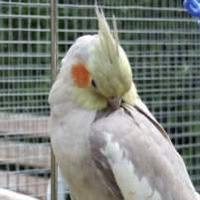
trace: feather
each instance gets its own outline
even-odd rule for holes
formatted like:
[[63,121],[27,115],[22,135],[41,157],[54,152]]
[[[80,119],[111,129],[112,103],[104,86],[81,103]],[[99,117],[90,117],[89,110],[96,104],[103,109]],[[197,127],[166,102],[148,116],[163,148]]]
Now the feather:
[[[169,140],[165,135],[159,125],[146,111],[142,111],[136,106],[126,106],[126,108],[122,107],[122,108],[105,116],[103,115],[97,120],[93,124],[90,137],[91,154],[97,168],[99,169],[108,188],[112,188],[114,192],[122,195],[124,200],[130,200],[135,199],[139,200],[144,199],[155,200],[196,200],[197,195],[186,170],[185,164]],[[113,175],[109,177],[106,175],[108,172]]]
[[114,32],[114,38],[113,36],[110,29],[105,17],[105,16],[102,10],[99,10],[97,6],[96,8],[96,13],[98,21],[99,26],[99,30],[98,33],[102,50],[104,51],[106,56],[107,55],[111,63],[114,63],[117,57],[119,57],[119,48],[118,50],[119,43],[117,29],[116,22],[115,18],[113,18]]

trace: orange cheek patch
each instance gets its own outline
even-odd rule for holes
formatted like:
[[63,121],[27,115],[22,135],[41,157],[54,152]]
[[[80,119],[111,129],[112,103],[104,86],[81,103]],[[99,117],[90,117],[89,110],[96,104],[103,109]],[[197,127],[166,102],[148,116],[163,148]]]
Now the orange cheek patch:
[[91,80],[90,75],[84,64],[80,64],[81,63],[77,64],[74,64],[72,67],[71,74],[75,84],[79,87],[84,88],[84,87],[88,87],[90,84]]

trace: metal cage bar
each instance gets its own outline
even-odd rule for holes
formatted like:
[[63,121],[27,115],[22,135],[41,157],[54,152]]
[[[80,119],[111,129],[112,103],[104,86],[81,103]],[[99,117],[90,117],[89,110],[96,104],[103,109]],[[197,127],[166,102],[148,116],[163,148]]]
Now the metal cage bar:
[[[57,1],[55,0],[51,0],[51,67],[52,79],[52,83],[55,81],[58,69],[57,60]],[[51,200],[57,200],[57,167],[55,157],[52,148],[51,149]]]

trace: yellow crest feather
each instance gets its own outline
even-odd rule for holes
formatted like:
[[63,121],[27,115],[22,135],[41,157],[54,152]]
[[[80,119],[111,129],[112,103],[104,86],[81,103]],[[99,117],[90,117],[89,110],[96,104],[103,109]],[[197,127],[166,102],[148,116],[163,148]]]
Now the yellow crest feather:
[[114,16],[113,19],[113,29],[114,27],[113,36],[112,34],[109,26],[104,15],[103,11],[98,9],[98,7],[96,7],[96,14],[97,16],[99,29],[98,33],[100,41],[101,46],[103,50],[108,57],[108,58],[112,64],[113,63],[119,55],[119,48],[118,50],[119,44],[118,35],[117,31],[116,20]]

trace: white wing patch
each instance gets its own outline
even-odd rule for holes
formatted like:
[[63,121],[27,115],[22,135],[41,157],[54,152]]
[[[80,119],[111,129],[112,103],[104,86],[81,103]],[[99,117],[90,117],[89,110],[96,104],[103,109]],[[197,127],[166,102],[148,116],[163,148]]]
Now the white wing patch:
[[125,155],[126,153],[124,149],[121,149],[119,143],[112,141],[112,137],[110,133],[104,132],[104,135],[106,139],[106,144],[105,148],[101,149],[101,151],[108,160],[109,163],[111,167],[117,183],[125,200],[142,200],[140,199],[147,200],[161,200],[161,197],[158,191],[152,190],[152,189],[148,181],[144,176],[140,179],[139,179],[135,171],[135,169],[134,165],[131,161],[127,159]]

